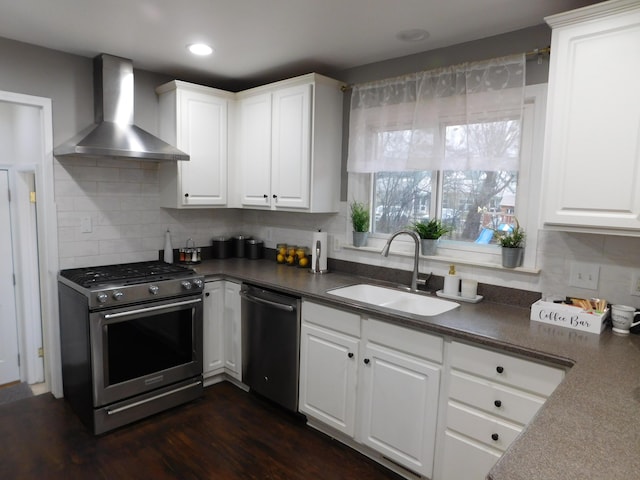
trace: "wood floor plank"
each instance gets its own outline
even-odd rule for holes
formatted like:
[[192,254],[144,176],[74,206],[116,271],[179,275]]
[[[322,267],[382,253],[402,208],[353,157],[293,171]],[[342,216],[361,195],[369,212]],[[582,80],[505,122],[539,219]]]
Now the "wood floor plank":
[[73,480],[78,479],[137,479],[302,480],[399,479],[397,475],[338,442],[306,426],[301,419],[225,382],[207,388],[203,398],[98,437],[91,435],[78,420],[65,401],[46,394],[0,406],[0,478],[4,480],[21,479]]

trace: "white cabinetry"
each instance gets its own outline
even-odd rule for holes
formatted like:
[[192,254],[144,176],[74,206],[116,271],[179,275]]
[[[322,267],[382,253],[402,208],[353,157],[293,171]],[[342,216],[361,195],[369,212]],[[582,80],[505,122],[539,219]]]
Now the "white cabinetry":
[[203,371],[206,376],[222,373],[224,366],[224,341],[222,333],[223,331],[224,309],[224,281],[205,282],[204,292],[203,319]]
[[355,422],[357,370],[359,359],[360,316],[308,302],[304,302],[302,310],[299,407],[301,411],[319,420],[333,428],[351,437],[355,436]]
[[443,343],[441,338],[372,319],[362,319],[357,315],[304,301],[302,309],[300,399],[300,410],[309,416],[371,448],[396,463],[427,477],[431,477],[433,467],[441,367]]
[[240,189],[239,202],[243,207],[312,212],[334,212],[338,210],[340,178],[342,129],[342,93],[339,82],[317,74],[310,74],[238,93],[238,132],[236,140],[239,163],[235,188]]
[[242,373],[241,336],[241,310],[240,287],[238,283],[228,281],[224,281],[224,305],[223,326],[224,348],[224,362],[225,372],[236,379],[240,381]]
[[446,429],[444,433],[441,462],[436,477],[443,480],[456,479],[484,479],[493,465],[531,419],[564,377],[563,370],[493,351],[453,341],[448,349],[451,369],[449,374],[445,420]]
[[601,232],[640,236],[640,91],[637,87],[640,76],[640,4],[635,0],[614,0],[546,18],[552,29],[551,57],[544,160],[543,219],[545,223],[566,230]]
[[205,379],[212,378],[225,373],[241,381],[241,333],[240,300],[239,293],[240,287],[237,283],[221,280],[206,282],[204,290],[203,321],[203,375]]
[[365,341],[362,364],[361,427],[361,441],[401,465],[428,478],[432,476],[436,435],[441,366],[433,362],[442,363],[443,342],[441,338],[370,319],[365,321],[363,330]]
[[227,204],[227,184],[228,126],[230,111],[233,105],[234,94],[215,89],[178,81],[172,81],[157,88],[160,107],[160,135],[164,140],[189,154],[190,161],[164,162],[159,167],[161,206],[172,208],[188,208],[224,206]]

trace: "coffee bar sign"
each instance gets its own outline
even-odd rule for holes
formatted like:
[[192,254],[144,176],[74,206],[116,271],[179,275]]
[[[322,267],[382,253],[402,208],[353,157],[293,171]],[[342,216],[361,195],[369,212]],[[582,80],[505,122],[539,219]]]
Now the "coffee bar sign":
[[531,305],[531,314],[530,319],[533,321],[556,325],[568,328],[599,334],[605,329],[605,321],[609,314],[609,309],[602,313],[588,312],[576,306],[560,304],[539,300]]

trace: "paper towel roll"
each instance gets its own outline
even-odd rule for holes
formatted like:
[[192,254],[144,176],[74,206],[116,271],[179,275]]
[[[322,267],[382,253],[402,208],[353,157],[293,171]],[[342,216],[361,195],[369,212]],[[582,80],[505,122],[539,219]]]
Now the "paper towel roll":
[[[327,232],[317,231],[319,232],[314,232],[311,249],[312,261],[311,270],[315,273],[323,273],[327,271],[328,240]],[[318,244],[320,248],[320,255],[317,254]]]

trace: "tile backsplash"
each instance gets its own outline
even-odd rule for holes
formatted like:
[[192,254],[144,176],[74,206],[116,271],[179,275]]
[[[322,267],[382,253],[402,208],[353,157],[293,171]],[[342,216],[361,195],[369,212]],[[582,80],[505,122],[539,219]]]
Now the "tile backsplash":
[[[59,258],[61,269],[77,267],[158,259],[158,253],[164,246],[164,231],[170,230],[174,249],[183,246],[190,237],[199,246],[209,246],[213,236],[243,234],[253,235],[265,241],[265,246],[272,248],[281,241],[310,246],[313,232],[321,229],[329,233],[329,257],[337,259],[408,270],[412,268],[412,259],[405,257],[382,258],[377,252],[366,252],[342,248],[349,240],[350,231],[347,225],[347,203],[342,201],[338,214],[313,214],[231,209],[166,209],[159,206],[158,163],[113,159],[74,159],[58,159],[54,165],[56,206],[58,214]],[[640,272],[640,238],[550,231],[542,230],[539,235],[537,258],[541,273],[537,275],[476,267],[460,267],[462,272],[482,283],[538,292],[585,297],[600,297],[616,303],[623,303],[640,307],[640,297],[630,295],[631,279],[634,272]],[[600,265],[598,290],[581,289],[569,286],[569,274],[573,260]],[[420,272],[442,275],[446,273],[447,264],[431,262],[423,258],[420,264]]]

